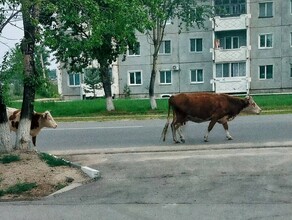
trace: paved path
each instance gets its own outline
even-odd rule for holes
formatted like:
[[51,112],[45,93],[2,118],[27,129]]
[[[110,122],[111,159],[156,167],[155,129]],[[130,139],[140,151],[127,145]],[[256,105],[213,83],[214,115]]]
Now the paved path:
[[225,219],[261,219],[266,220],[285,219],[291,219],[292,213],[292,146],[273,146],[267,147],[263,145],[255,147],[238,145],[231,148],[226,148],[222,145],[214,147],[206,145],[200,149],[178,145],[173,147],[169,151],[165,150],[161,152],[159,147],[138,152],[133,149],[132,153],[119,151],[107,153],[106,152],[86,153],[66,156],[69,160],[100,170],[103,177],[99,180],[58,195],[38,201],[2,203],[0,207],[1,219],[42,219],[134,219],[164,219],[168,220],[177,219]]

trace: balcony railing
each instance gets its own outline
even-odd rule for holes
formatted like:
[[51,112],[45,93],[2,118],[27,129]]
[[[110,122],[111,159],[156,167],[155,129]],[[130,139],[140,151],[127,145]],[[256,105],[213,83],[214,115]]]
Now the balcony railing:
[[240,61],[244,61],[249,58],[249,51],[247,47],[242,47],[235,49],[230,49],[226,50],[219,48],[212,51],[214,51],[213,56],[213,60],[216,62],[214,63],[227,62]]
[[248,92],[250,85],[250,81],[251,81],[250,77],[232,77],[228,78],[216,78],[211,80],[211,83],[214,91],[218,93],[248,93]]
[[250,15],[246,14],[242,14],[242,15],[235,17],[215,17],[213,21],[213,27],[214,31],[222,31],[237,30],[241,30],[245,29],[249,26],[250,20]]

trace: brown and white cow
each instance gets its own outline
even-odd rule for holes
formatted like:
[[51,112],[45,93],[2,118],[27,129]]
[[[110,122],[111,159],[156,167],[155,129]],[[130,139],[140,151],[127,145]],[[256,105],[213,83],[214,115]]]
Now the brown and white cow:
[[207,131],[204,137],[204,141],[207,142],[209,133],[217,122],[223,125],[226,132],[226,136],[228,140],[232,140],[232,136],[230,134],[228,130],[228,126],[227,122],[232,120],[241,112],[257,114],[261,113],[261,108],[255,103],[251,96],[247,96],[246,98],[239,98],[224,94],[206,93],[181,93],[170,97],[169,102],[168,115],[167,122],[162,132],[163,142],[165,139],[170,120],[170,109],[173,108],[173,120],[171,124],[173,138],[174,142],[179,143],[177,139],[176,132],[178,132],[180,137],[180,142],[185,142],[184,136],[183,136],[181,128],[187,121],[192,121],[198,123],[210,121]]
[[[31,137],[32,135],[32,141],[35,147],[36,143],[36,137],[39,133],[42,128],[45,127],[52,128],[56,128],[57,124],[49,111],[44,111],[46,112],[40,113],[34,112],[32,118],[30,132]],[[9,120],[10,131],[12,131],[16,132],[18,128],[20,119],[21,110],[7,107],[6,109],[7,111],[8,122]]]

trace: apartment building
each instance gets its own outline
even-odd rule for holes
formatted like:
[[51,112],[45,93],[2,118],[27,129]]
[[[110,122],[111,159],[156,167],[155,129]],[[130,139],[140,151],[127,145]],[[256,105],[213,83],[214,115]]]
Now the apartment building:
[[[159,51],[158,66],[155,87],[155,95],[159,97],[181,92],[212,91],[220,93],[257,93],[292,92],[292,0],[209,0],[216,8],[216,17],[205,22],[205,29],[192,28],[188,30],[184,30],[179,34],[177,21],[167,24],[164,40]],[[124,88],[129,88],[133,97],[147,97],[150,78],[152,61],[151,57],[153,50],[146,35],[138,33],[139,50],[135,54],[128,50],[125,60],[118,59],[119,95],[124,94]]]

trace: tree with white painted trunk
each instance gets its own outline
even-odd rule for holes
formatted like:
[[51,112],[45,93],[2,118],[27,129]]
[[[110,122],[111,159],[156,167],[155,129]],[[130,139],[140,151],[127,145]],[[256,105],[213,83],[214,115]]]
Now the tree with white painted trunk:
[[2,63],[0,73],[0,153],[4,152],[8,152],[11,151],[12,147],[11,143],[9,127],[7,115],[6,110],[6,104],[5,106],[7,95],[8,97],[8,88],[7,77],[4,73],[5,68],[6,70],[7,65],[6,58],[7,58],[6,54]]
[[149,21],[151,22],[151,26],[150,30],[146,32],[147,35],[150,40],[150,44],[153,46],[152,61],[152,67],[150,79],[149,92],[150,103],[152,109],[156,109],[157,105],[155,97],[155,85],[157,70],[157,66],[159,51],[164,38],[165,29],[168,22],[174,19],[178,19],[180,21],[179,26],[179,32],[183,27],[183,23],[186,28],[196,25],[199,27],[204,27],[204,23],[212,14],[212,9],[210,5],[207,4],[211,1],[201,0],[154,0],[145,0],[144,3],[148,13]]
[[21,50],[23,55],[24,71],[23,69],[24,79],[24,89],[20,120],[16,136],[15,148],[21,150],[32,150],[31,144],[30,131],[32,116],[34,109],[33,103],[34,103],[36,87],[38,82],[39,75],[36,69],[35,60],[35,46],[38,41],[39,37],[37,28],[39,15],[39,6],[40,6],[38,1],[25,0],[21,0],[21,9],[23,20],[24,33],[24,37],[21,43]]
[[133,45],[136,41],[135,30],[145,31],[144,27],[148,20],[143,5],[140,0],[132,0],[106,1],[84,0],[74,1],[62,0],[52,2],[50,7],[46,7],[47,10],[43,10],[46,19],[43,19],[42,23],[45,29],[44,34],[47,46],[57,53],[55,53],[57,60],[64,64],[67,69],[72,72],[81,72],[93,63],[97,61],[99,65],[100,74],[100,78],[102,82],[105,94],[108,112],[115,110],[112,98],[111,85],[111,79],[109,71],[109,66],[114,62],[120,54],[125,54],[129,45]]
[[[0,152],[9,152],[12,150],[12,146],[10,136],[9,126],[6,111],[6,101],[8,89],[7,84],[8,86],[7,79],[7,75],[4,74],[4,70],[8,67],[9,63],[7,62],[7,58],[8,54],[6,53],[3,58],[3,61],[1,66],[0,75]],[[0,3],[1,4],[0,11],[0,34],[2,34],[3,29],[12,21],[14,21],[20,12],[18,5],[13,1],[1,0]]]

